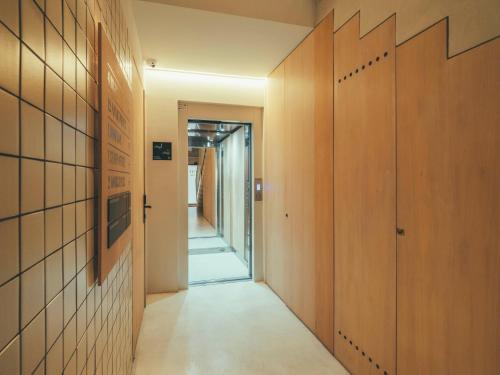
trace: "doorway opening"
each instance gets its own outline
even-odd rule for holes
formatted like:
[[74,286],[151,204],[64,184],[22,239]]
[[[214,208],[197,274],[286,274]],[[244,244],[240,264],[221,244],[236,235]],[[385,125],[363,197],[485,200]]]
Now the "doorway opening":
[[251,279],[252,275],[252,162],[251,123],[189,119],[188,124],[188,278],[190,285]]

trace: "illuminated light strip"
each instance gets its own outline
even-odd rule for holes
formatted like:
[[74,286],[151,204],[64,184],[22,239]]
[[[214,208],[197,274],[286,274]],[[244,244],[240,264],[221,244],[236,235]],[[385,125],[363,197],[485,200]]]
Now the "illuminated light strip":
[[187,71],[171,69],[159,68],[152,68],[145,65],[144,70],[164,73],[174,78],[178,77],[179,78],[206,79],[211,79],[225,80],[231,80],[249,81],[257,83],[265,83],[267,77],[253,77],[249,76],[227,75],[207,72]]

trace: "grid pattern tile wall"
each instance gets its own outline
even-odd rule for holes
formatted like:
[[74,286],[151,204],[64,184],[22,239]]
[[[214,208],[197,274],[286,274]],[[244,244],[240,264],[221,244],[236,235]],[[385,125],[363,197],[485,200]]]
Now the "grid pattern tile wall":
[[131,76],[131,59],[127,31],[119,0],[0,0],[0,310],[0,374],[128,374],[131,368],[132,354],[131,319],[131,250],[127,249],[102,286],[97,285],[95,274],[96,177],[97,113],[97,22],[103,22],[127,77]]

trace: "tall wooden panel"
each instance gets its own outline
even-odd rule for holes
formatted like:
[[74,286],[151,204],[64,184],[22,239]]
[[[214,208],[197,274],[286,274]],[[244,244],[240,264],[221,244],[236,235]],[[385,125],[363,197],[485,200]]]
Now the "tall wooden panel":
[[330,13],[317,27],[313,34],[314,42],[314,76],[315,92],[314,111],[315,115],[314,128],[314,182],[315,186],[314,195],[314,207],[315,211],[314,222],[314,238],[315,262],[316,326],[315,331],[318,337],[331,352],[333,352],[333,325],[334,321],[333,314],[334,279],[333,270],[334,266],[333,219],[333,62],[333,13]]
[[329,350],[333,350],[333,86],[333,15],[331,12],[318,26],[286,59],[269,77],[268,82],[265,131],[264,135],[265,145],[264,161],[265,165],[265,213],[266,279],[268,283],[292,310],[318,337]]
[[335,300],[335,355],[354,374],[394,374],[396,367],[396,263],[395,134],[395,17],[390,18],[360,40],[359,35],[359,13],[334,34],[334,156]]
[[289,281],[290,277],[288,269],[289,238],[285,213],[286,190],[285,181],[285,167],[286,163],[285,146],[284,95],[284,65],[282,64],[275,69],[269,76],[267,82],[266,105],[264,133],[264,208],[265,212],[264,219],[264,236],[266,256],[266,281],[273,290],[287,303],[289,299]]
[[288,194],[286,204],[286,213],[290,228],[290,245],[287,252],[290,262],[290,267],[288,271],[292,276],[289,283],[290,295],[289,306],[312,331],[315,327],[315,279],[314,196],[314,50],[314,37],[310,34],[290,55],[285,61],[285,125],[288,138],[286,145],[286,185]]
[[499,340],[500,332],[500,113],[498,108],[500,101],[500,38],[448,60],[446,22],[443,21],[397,48],[398,184],[398,226],[405,230],[405,235],[398,238],[398,374],[473,374],[492,375],[500,372]]

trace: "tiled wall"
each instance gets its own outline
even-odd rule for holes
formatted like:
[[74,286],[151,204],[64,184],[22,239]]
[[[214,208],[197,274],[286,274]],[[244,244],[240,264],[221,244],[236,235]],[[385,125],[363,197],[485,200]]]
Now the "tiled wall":
[[131,250],[126,251],[101,287],[95,281],[95,153],[97,130],[97,22],[104,22],[127,77],[131,76],[131,59],[126,26],[119,0],[0,0],[0,374],[129,374],[131,367]]

